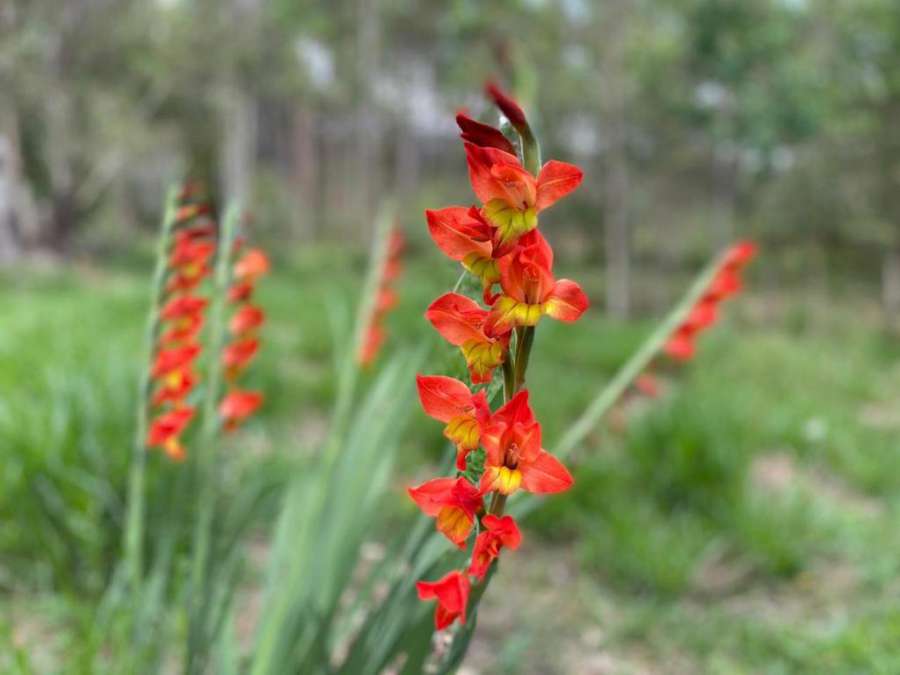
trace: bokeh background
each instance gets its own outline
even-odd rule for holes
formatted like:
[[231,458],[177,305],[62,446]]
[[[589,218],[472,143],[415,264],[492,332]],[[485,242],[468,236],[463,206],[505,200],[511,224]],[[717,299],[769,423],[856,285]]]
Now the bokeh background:
[[[576,489],[547,503],[526,525],[527,544],[506,562],[485,602],[466,673],[900,673],[899,530],[900,353],[895,332],[900,305],[900,5],[894,0],[454,0],[450,2],[235,0],[9,0],[0,5],[0,613],[0,663],[11,672],[54,672],[77,655],[117,556],[151,256],[167,184],[187,176],[204,181],[219,204],[237,197],[253,215],[246,233],[273,253],[276,271],[261,295],[273,318],[256,378],[269,397],[265,411],[234,446],[234,471],[277,483],[317,456],[335,391],[329,314],[353,310],[379,205],[392,199],[408,241],[401,305],[391,318],[388,352],[412,349],[430,329],[420,313],[458,274],[429,243],[422,210],[473,201],[452,114],[459,109],[496,123],[481,88],[492,77],[517,93],[542,140],[545,157],[577,163],[586,173],[581,189],[542,217],[542,229],[557,249],[559,274],[580,280],[594,305],[579,325],[541,324],[529,383],[550,447],[713,254],[736,238],[753,238],[762,246],[745,295],[728,307],[726,320],[703,339],[694,362],[665,374],[661,397],[621,404],[575,457]],[[434,425],[417,411],[403,442],[402,461],[373,547],[412,517],[402,486],[432,474],[444,447]],[[445,372],[456,354],[438,345],[431,372]],[[153,480],[162,485],[173,473],[160,461]]]

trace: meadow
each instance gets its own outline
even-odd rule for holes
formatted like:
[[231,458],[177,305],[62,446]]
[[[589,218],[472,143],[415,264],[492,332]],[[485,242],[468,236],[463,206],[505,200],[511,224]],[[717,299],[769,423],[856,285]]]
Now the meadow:
[[[824,293],[804,288],[772,288],[763,282],[770,270],[764,254],[748,279],[749,292],[727,306],[726,319],[703,337],[697,357],[684,367],[658,369],[659,396],[626,396],[570,459],[576,487],[546,502],[524,522],[527,544],[507,557],[483,608],[464,673],[894,673],[900,670],[895,638],[900,630],[897,440],[900,436],[900,345],[883,329],[877,307],[861,288]],[[89,665],[116,637],[95,630],[119,554],[148,292],[149,257],[128,261],[6,273],[0,286],[0,436],[4,457],[0,472],[0,665],[3,673],[90,672]],[[229,490],[254,485],[260,500],[245,553],[251,562],[245,582],[252,597],[254,560],[267,554],[266,525],[277,509],[277,489],[318,461],[336,391],[336,334],[351,316],[366,262],[365,255],[318,247],[278,259],[258,298],[271,317],[264,333],[266,345],[251,379],[268,397],[259,416],[223,444]],[[587,313],[576,331],[545,321],[537,335],[540,350],[528,377],[534,407],[543,420],[548,449],[654,325],[653,311],[632,322],[611,321],[596,307]],[[416,514],[403,489],[434,472],[445,446],[438,431],[412,401],[389,488],[362,553],[376,561]],[[389,319],[390,336],[384,357],[415,352],[425,339],[434,372],[445,372],[456,351],[432,337],[421,313],[432,297],[454,284],[454,266],[413,245],[399,289],[402,303]],[[154,452],[149,461],[149,540],[166,527],[163,510],[154,511],[181,468]],[[590,297],[601,297],[600,269],[570,269],[563,269],[582,280]],[[257,617],[247,601],[237,631],[252,631]],[[669,282],[673,296],[686,280]]]

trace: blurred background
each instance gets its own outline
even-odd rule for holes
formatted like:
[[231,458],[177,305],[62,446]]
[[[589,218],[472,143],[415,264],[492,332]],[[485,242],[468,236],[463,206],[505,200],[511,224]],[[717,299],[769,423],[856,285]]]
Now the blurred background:
[[[576,490],[552,500],[527,523],[527,546],[509,559],[487,599],[466,673],[900,673],[898,502],[900,429],[900,353],[895,336],[900,304],[900,5],[894,0],[526,0],[423,2],[397,0],[8,0],[0,5],[0,491],[0,656],[28,651],[34,672],[51,672],[72,653],[114,565],[119,536],[146,291],[166,186],[187,176],[204,181],[218,202],[238,197],[253,214],[247,233],[274,254],[276,272],[262,295],[272,317],[258,378],[268,397],[265,413],[237,446],[240,469],[274,476],[309,459],[323,438],[334,389],[327,313],[339,304],[351,311],[380,203],[393,199],[409,242],[401,305],[391,320],[391,350],[410,349],[429,329],[420,316],[428,302],[455,282],[458,270],[432,250],[421,210],[473,202],[453,115],[459,109],[496,124],[481,90],[488,77],[502,82],[522,101],[549,157],[575,163],[585,170],[583,187],[540,220],[558,255],[559,275],[579,279],[594,303],[584,321],[572,327],[541,324],[531,377],[533,400],[549,439],[557,438],[712,255],[736,238],[754,238],[763,249],[742,295],[687,367],[665,374],[661,397],[622,404],[576,458]],[[386,504],[387,529],[412,514],[401,488],[433,471],[443,447],[431,422],[415,411],[393,493]],[[441,346],[433,372],[445,372],[457,355]]]

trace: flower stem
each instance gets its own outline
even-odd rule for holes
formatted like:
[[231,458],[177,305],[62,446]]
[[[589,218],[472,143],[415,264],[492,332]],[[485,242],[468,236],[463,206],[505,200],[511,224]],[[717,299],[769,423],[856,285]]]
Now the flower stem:
[[138,410],[132,459],[130,468],[124,548],[127,571],[132,593],[139,588],[143,574],[143,539],[145,500],[145,490],[146,438],[149,421],[148,401],[152,390],[150,371],[159,330],[159,311],[165,292],[169,244],[174,225],[178,191],[177,187],[171,187],[167,193],[160,230],[151,294],[151,306],[148,316],[145,335],[146,355],[138,393]]
[[535,334],[535,327],[531,326],[523,327],[517,329],[517,343],[514,386],[514,393],[517,393],[523,386],[525,382],[525,378]]
[[235,238],[240,217],[240,208],[234,202],[229,207],[222,221],[219,237],[215,274],[215,285],[209,325],[208,362],[207,385],[205,395],[201,436],[197,449],[196,461],[197,475],[200,482],[198,513],[194,535],[190,588],[190,610],[189,643],[186,672],[196,672],[198,668],[202,668],[205,655],[201,653],[204,643],[202,639],[202,609],[206,592],[213,515],[216,497],[215,462],[215,437],[220,427],[217,408],[222,377],[221,352],[225,337],[225,303],[231,276],[231,265]]

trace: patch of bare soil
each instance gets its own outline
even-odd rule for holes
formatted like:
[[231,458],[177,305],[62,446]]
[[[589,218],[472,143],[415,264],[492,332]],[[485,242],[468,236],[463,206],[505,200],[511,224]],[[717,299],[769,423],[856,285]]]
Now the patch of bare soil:
[[610,635],[621,621],[615,598],[579,569],[571,548],[560,546],[541,547],[526,543],[518,551],[505,553],[503,563],[480,606],[478,628],[460,675],[485,675],[498,672],[513,672],[523,675],[649,675],[656,674],[677,675],[697,672],[684,656],[668,654],[665,664],[638,649],[610,645]]
[[854,516],[867,517],[876,517],[883,514],[883,505],[877,500],[859,492],[838,477],[821,468],[810,468],[797,463],[793,457],[782,451],[758,456],[751,465],[750,474],[751,484],[760,490],[775,493],[786,493],[791,490],[799,490],[817,500]]

